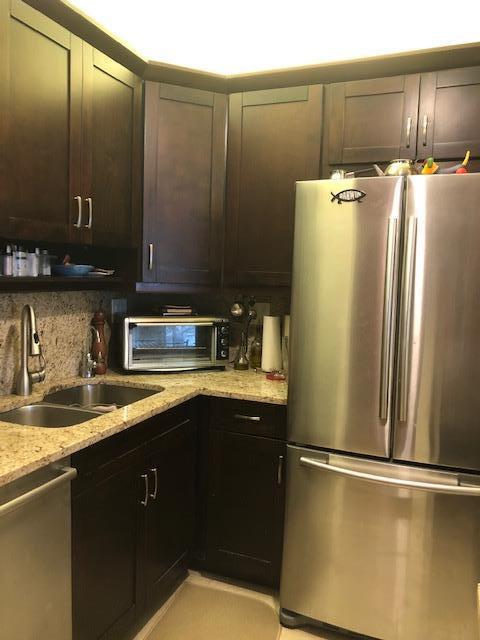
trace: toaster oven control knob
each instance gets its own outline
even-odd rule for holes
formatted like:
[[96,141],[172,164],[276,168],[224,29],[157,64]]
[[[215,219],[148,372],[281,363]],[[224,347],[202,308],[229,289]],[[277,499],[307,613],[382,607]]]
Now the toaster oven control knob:
[[227,346],[228,344],[228,339],[224,338],[223,337],[220,341],[221,346]]
[[226,358],[227,356],[227,351],[225,350],[221,350],[220,355],[222,358]]
[[226,334],[228,331],[228,327],[226,326],[221,326],[220,329],[221,334]]

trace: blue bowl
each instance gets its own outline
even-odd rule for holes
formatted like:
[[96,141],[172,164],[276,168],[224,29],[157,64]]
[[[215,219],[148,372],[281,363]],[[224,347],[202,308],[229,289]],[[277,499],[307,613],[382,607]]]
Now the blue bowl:
[[88,273],[95,268],[91,265],[74,265],[70,264],[68,265],[52,265],[51,269],[54,276],[67,277],[80,277],[88,275]]

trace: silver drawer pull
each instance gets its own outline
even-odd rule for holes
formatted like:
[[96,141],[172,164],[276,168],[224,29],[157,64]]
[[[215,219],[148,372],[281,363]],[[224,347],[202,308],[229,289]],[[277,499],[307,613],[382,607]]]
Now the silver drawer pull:
[[154,245],[153,243],[149,243],[148,248],[148,270],[152,270],[153,269],[154,249]]
[[278,457],[277,476],[277,485],[281,485],[283,481],[283,473],[284,461],[284,457],[285,456],[281,455]]
[[144,487],[145,491],[144,495],[144,499],[140,501],[140,504],[145,507],[147,507],[148,503],[149,494],[148,479],[148,475],[146,474],[142,474],[141,477],[143,479],[144,483]]
[[156,500],[157,496],[158,483],[158,479],[157,468],[151,468],[150,471],[154,476],[154,487],[153,492],[149,493],[149,497],[153,499],[154,500]]
[[79,228],[81,227],[82,221],[82,199],[80,195],[73,197],[75,198],[73,199],[77,201],[77,210],[78,212],[77,217],[77,221],[78,222],[74,223],[74,227]]
[[234,417],[235,419],[256,422],[260,422],[262,417],[258,416],[251,416],[240,414],[235,414]]
[[406,131],[406,148],[410,148],[411,138],[412,118],[408,116],[407,120]]
[[428,115],[424,113],[423,122],[422,132],[423,134],[423,146],[427,146],[427,139],[428,123],[429,125],[428,119]]
[[87,225],[86,223],[85,228],[91,229],[92,228],[93,214],[93,201],[91,197],[85,198],[88,205],[89,215]]

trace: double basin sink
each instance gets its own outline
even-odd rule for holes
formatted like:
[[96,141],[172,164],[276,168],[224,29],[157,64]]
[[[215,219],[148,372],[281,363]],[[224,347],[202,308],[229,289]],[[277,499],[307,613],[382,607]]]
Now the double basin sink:
[[0,414],[1,421],[14,423],[29,426],[38,426],[50,428],[74,426],[103,414],[136,402],[163,391],[163,387],[155,390],[102,383],[67,388],[46,395],[42,402],[23,406]]

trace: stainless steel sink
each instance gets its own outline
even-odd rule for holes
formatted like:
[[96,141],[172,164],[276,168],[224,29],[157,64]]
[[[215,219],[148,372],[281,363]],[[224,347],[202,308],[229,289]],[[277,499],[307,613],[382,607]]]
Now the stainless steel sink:
[[49,394],[44,397],[44,402],[70,407],[77,407],[94,410],[100,409],[104,411],[127,405],[146,398],[160,392],[163,388],[156,390],[141,388],[129,387],[118,385],[103,383],[97,384],[89,384],[65,389]]
[[17,408],[0,414],[0,420],[7,422],[16,423],[21,425],[53,428],[73,426],[102,415],[97,412],[76,408],[65,407],[46,404],[33,404]]

